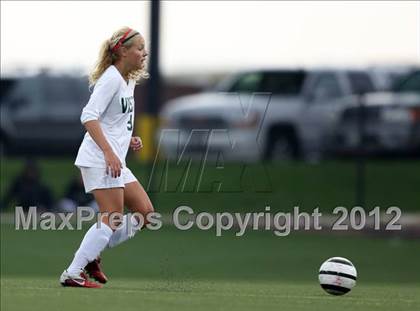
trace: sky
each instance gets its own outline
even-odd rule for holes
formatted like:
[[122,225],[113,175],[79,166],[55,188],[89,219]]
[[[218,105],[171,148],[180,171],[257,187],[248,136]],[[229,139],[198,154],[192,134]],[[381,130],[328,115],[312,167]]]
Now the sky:
[[[377,64],[397,64],[420,63],[420,1],[414,1],[276,1],[233,1],[163,1],[161,9],[161,25],[160,50],[161,70],[163,74],[219,72],[255,67],[336,66],[363,66]],[[149,43],[149,2],[137,1],[1,1],[1,75],[19,72],[29,72],[44,67],[67,71],[86,73],[95,64],[100,44],[119,28],[126,25],[138,29]]]

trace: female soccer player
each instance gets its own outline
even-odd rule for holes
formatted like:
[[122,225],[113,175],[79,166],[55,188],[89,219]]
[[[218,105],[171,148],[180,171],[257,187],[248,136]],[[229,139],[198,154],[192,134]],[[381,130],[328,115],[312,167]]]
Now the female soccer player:
[[85,235],[70,265],[62,274],[59,282],[64,286],[95,288],[102,286],[88,279],[88,275],[101,283],[106,283],[107,279],[99,264],[101,252],[107,247],[113,247],[125,241],[134,235],[135,231],[128,228],[139,228],[140,218],[126,215],[121,219],[121,224],[116,228],[110,222],[112,213],[118,213],[122,214],[124,205],[134,213],[140,213],[146,221],[148,213],[153,212],[153,206],[147,194],[130,170],[126,166],[125,159],[129,146],[135,151],[142,149],[142,143],[140,137],[132,137],[134,116],[134,89],[137,80],[149,76],[143,67],[147,55],[144,40],[140,33],[125,26],[113,34],[111,38],[105,41],[101,48],[98,62],[89,78],[91,86],[95,86],[87,104],[82,111],[81,120],[87,131],[78,152],[75,165],[79,167],[82,175],[85,191],[93,194],[102,216],[100,226],[92,225]]

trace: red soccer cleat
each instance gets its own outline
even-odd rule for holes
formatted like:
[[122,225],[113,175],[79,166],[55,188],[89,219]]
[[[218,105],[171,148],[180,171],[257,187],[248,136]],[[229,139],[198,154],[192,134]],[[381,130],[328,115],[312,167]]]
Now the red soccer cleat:
[[98,258],[91,262],[86,265],[85,270],[89,276],[93,278],[97,281],[103,284],[105,284],[108,280],[108,279],[104,273],[102,272],[100,264],[101,260],[101,259],[99,256]]
[[78,274],[69,274],[66,269],[62,274],[60,278],[60,282],[62,286],[67,287],[76,287],[95,288],[99,288],[103,287],[101,285],[94,282],[88,280],[86,275],[82,272]]

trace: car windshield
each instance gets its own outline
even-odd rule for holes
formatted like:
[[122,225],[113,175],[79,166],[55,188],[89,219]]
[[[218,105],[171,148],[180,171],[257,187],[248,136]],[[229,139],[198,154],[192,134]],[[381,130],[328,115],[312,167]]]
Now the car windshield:
[[302,71],[270,71],[268,72],[256,72],[244,74],[238,78],[238,80],[233,84],[229,90],[229,92],[242,92],[246,93],[259,92],[268,92],[277,95],[288,95],[292,96],[300,94],[306,74]]
[[420,93],[420,71],[416,71],[398,82],[394,88],[395,93],[396,92],[413,92]]
[[255,92],[259,92],[261,87],[262,77],[262,73],[260,72],[255,72],[251,73],[247,73],[240,76],[239,77],[232,85],[228,91],[231,92],[250,93]]
[[305,77],[305,73],[302,71],[285,71],[281,72],[269,72],[265,73],[262,85],[262,92],[269,92],[276,95],[299,95],[301,92]]

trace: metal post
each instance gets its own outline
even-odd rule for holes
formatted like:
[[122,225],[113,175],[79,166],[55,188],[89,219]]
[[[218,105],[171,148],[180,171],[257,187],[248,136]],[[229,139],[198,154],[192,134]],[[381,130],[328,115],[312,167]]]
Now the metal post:
[[151,17],[150,38],[151,42],[150,53],[150,76],[148,86],[148,99],[146,103],[146,113],[151,116],[156,117],[158,110],[160,102],[159,93],[160,95],[160,84],[159,61],[159,36],[160,28],[159,30],[160,10],[160,0],[152,0],[151,3]]
[[137,130],[143,141],[143,148],[139,155],[139,159],[143,162],[149,163],[153,161],[156,153],[155,138],[155,134],[157,126],[157,116],[160,105],[160,83],[159,60],[159,29],[160,7],[160,1],[156,0],[150,1],[150,41],[149,62],[149,66],[148,70],[150,75],[145,88],[146,93],[144,107],[144,111],[136,118]]
[[365,97],[363,93],[359,93],[357,99],[358,97],[358,130],[359,144],[357,156],[356,175],[356,205],[365,208],[366,184],[366,165],[365,152],[366,154],[365,145],[365,124],[366,122]]

